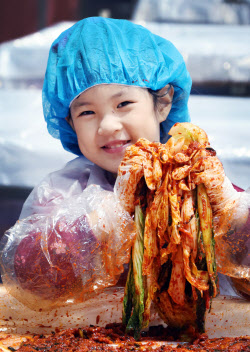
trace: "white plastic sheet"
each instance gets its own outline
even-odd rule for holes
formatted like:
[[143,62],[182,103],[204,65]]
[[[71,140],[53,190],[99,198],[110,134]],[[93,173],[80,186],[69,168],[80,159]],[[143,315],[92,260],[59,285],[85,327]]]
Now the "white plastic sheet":
[[61,145],[60,141],[52,138],[47,131],[42,111],[42,107],[41,90],[16,90],[0,90],[0,166],[0,185],[9,186],[33,187],[45,177],[48,173],[63,167],[65,163],[74,158],[74,155],[65,151]]
[[248,0],[244,1],[211,0],[207,1],[193,0],[175,0],[174,2],[170,0],[138,0],[133,16],[134,19],[151,21],[152,20],[162,22],[193,23],[204,23],[209,24],[213,23],[222,24],[250,24],[250,4]]
[[142,21],[135,21],[144,26],[154,33],[171,41],[183,55],[188,70],[191,76],[193,83],[211,83],[215,84],[222,83],[226,84],[233,82],[250,83],[250,52],[249,39],[250,25],[243,26],[237,25],[232,25],[224,26],[220,25],[188,24],[173,24],[154,22]]
[[[189,24],[184,24],[164,23],[152,17],[147,17],[148,13],[156,13],[160,0],[155,6],[154,1],[148,2],[148,9],[146,9],[146,2],[142,1],[140,6],[145,7],[145,11],[139,11],[138,16],[134,14],[134,22],[141,24],[156,34],[161,36],[171,41],[177,48],[183,56],[194,83],[207,82],[250,82],[250,54],[249,37],[250,25],[241,26],[243,25]],[[30,35],[4,43],[0,44],[0,88],[23,88],[42,87],[47,61],[50,46],[60,33],[74,24],[74,22],[62,22]],[[171,2],[171,11],[173,11],[173,5]],[[163,9],[159,12],[163,15]]]

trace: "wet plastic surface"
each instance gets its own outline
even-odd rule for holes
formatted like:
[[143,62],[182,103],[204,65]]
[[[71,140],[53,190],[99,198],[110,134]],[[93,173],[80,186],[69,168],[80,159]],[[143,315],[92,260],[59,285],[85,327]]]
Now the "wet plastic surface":
[[[91,324],[95,325],[104,326],[108,323],[113,322],[120,322],[122,309],[123,288],[111,288],[107,289],[95,299],[91,299],[84,303],[69,307],[65,306],[58,309],[54,309],[48,312],[41,311],[35,312],[24,306],[6,292],[5,288],[0,286],[0,331],[8,333],[25,333],[28,331],[31,333],[49,333],[57,327],[61,329],[65,328],[86,326]],[[249,302],[228,296],[219,296],[213,302],[212,308],[211,312],[207,314],[206,321],[206,331],[209,337],[234,336],[246,335],[249,334],[250,316],[250,307]],[[150,325],[164,325],[153,306]]]

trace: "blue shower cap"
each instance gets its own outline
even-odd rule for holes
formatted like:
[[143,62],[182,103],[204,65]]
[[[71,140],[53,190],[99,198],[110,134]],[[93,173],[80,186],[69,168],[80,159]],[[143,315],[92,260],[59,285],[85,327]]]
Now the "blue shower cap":
[[174,123],[190,121],[187,105],[191,87],[191,80],[182,56],[171,42],[152,33],[142,26],[133,23],[129,21],[98,17],[90,17],[80,21],[62,33],[52,44],[49,55],[43,89],[43,110],[49,133],[54,137],[60,139],[64,149],[78,155],[82,154],[78,146],[76,134],[65,119],[69,114],[69,106],[73,99],[90,87],[100,84],[121,84],[158,90],[169,84],[174,86],[174,95],[172,107],[167,119],[161,125],[161,142],[165,143],[168,138],[168,132]]

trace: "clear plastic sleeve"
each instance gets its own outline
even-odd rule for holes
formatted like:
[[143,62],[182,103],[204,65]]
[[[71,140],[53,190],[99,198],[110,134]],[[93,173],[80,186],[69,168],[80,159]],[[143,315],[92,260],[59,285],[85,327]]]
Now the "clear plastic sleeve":
[[218,271],[229,277],[234,289],[245,298],[250,299],[250,251],[249,253],[250,245],[250,189],[244,192],[237,192],[236,190],[232,190],[230,186],[227,186],[227,192],[230,188],[230,196],[226,204],[221,203],[220,211],[218,211],[215,220],[215,226],[216,256]]
[[116,284],[124,270],[124,264],[129,262],[130,250],[135,234],[134,222],[128,213],[124,211],[113,192],[105,191],[99,186],[91,185],[84,190],[80,195],[68,198],[52,211],[50,215],[41,214],[33,215],[19,221],[9,230],[5,234],[1,242],[1,257],[2,279],[7,290],[17,299],[32,309],[47,309],[78,302],[82,302],[94,296],[105,288]]

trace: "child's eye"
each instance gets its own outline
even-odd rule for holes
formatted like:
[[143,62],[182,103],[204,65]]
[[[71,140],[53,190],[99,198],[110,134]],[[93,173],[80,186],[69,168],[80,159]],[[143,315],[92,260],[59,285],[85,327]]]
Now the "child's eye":
[[94,114],[94,112],[92,111],[82,111],[79,115],[79,116],[88,115]]
[[123,101],[125,102],[121,102],[117,107],[118,108],[122,108],[120,107],[128,106],[126,105],[133,103],[130,101]]

